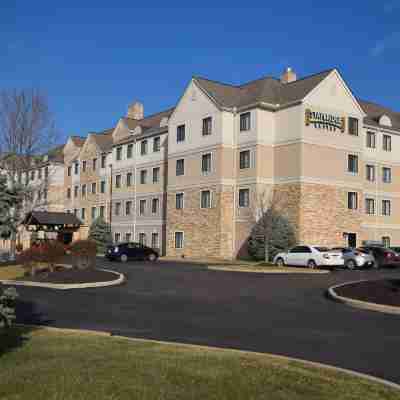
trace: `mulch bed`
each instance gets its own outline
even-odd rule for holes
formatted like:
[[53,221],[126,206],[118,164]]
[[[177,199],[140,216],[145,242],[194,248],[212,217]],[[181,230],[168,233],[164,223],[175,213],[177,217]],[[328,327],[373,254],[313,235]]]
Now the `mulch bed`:
[[48,272],[46,271],[38,273],[35,277],[27,276],[20,280],[38,282],[60,284],[74,284],[85,283],[104,282],[116,280],[118,278],[116,274],[109,272],[103,271],[96,269],[87,269],[83,270],[71,269],[64,269],[54,272]]
[[391,280],[383,280],[360,282],[346,285],[335,289],[336,294],[340,296],[347,297],[352,299],[385,305],[396,306],[400,306],[400,280],[393,279]]

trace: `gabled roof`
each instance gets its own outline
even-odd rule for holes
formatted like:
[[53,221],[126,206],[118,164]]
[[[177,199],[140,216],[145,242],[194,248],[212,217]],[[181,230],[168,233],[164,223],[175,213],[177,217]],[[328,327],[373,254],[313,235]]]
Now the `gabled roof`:
[[277,106],[281,106],[293,102],[301,100],[324,79],[334,70],[330,69],[286,84],[282,83],[278,79],[268,76],[237,86],[210,80],[200,77],[194,77],[195,82],[220,106],[228,108],[237,107],[243,107],[260,102],[268,103]]
[[375,126],[379,126],[379,120],[382,115],[386,115],[390,118],[392,123],[392,127],[388,127],[389,129],[400,130],[400,112],[393,111],[393,110],[388,108],[369,101],[358,99],[358,101],[368,117],[364,118],[364,123]]
[[71,136],[71,139],[74,144],[78,147],[82,147],[86,139],[85,137],[75,136]]
[[93,137],[96,143],[102,151],[106,152],[112,149],[113,142],[113,138],[112,134],[115,128],[111,128],[104,131],[100,133],[94,133],[92,137]]
[[82,224],[80,220],[72,213],[55,212],[39,211],[32,211],[26,215],[25,220],[24,218],[23,224],[32,225],[73,225],[77,226]]
[[150,115],[140,120],[130,119],[132,118],[124,117],[123,119],[127,125],[130,130],[134,130],[137,126],[141,127],[143,131],[147,129],[155,127],[159,127],[160,125],[161,120],[165,117],[169,118],[172,113],[174,110],[174,108],[171,108],[164,111],[159,112],[155,114]]

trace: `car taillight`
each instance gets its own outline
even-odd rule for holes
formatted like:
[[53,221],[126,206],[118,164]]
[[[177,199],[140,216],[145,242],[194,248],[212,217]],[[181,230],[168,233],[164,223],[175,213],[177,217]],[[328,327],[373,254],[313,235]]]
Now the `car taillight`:
[[392,253],[386,252],[384,255],[385,258],[391,258],[392,257]]

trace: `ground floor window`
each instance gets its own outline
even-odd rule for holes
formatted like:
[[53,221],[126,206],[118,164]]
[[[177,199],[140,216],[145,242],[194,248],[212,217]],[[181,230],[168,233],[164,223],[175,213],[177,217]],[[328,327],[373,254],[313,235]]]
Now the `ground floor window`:
[[203,190],[205,191],[201,191],[201,208],[211,208],[211,192],[208,190]]
[[139,233],[139,243],[143,246],[147,245],[146,244],[146,234],[144,233]]
[[114,235],[115,243],[116,243],[120,242],[121,234],[119,233],[115,233]]
[[153,232],[152,234],[151,241],[151,247],[156,249],[159,248],[159,234],[157,232]]
[[383,246],[387,248],[390,247],[391,243],[390,237],[386,236],[385,236],[381,238],[383,239],[382,240]]
[[126,242],[130,242],[131,240],[131,233],[126,233],[125,236],[125,240]]
[[184,236],[183,232],[175,232],[175,248],[178,249],[182,249],[184,244],[183,242],[184,240]]

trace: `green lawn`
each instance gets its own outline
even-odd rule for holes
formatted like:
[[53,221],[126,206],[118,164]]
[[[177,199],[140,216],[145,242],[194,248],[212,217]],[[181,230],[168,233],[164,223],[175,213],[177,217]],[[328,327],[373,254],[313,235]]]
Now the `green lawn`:
[[88,399],[98,400],[107,399],[169,399],[173,400],[186,399],[238,399],[243,400],[258,399],[307,400],[344,399],[400,399],[400,394],[392,389],[367,381],[354,378],[344,374],[307,367],[300,363],[283,361],[272,357],[232,351],[134,341],[123,339],[73,333],[50,332],[45,330],[24,331],[22,343],[18,338],[22,331],[14,328],[11,335],[0,337],[0,399],[38,400],[49,399],[69,399],[73,400]]

